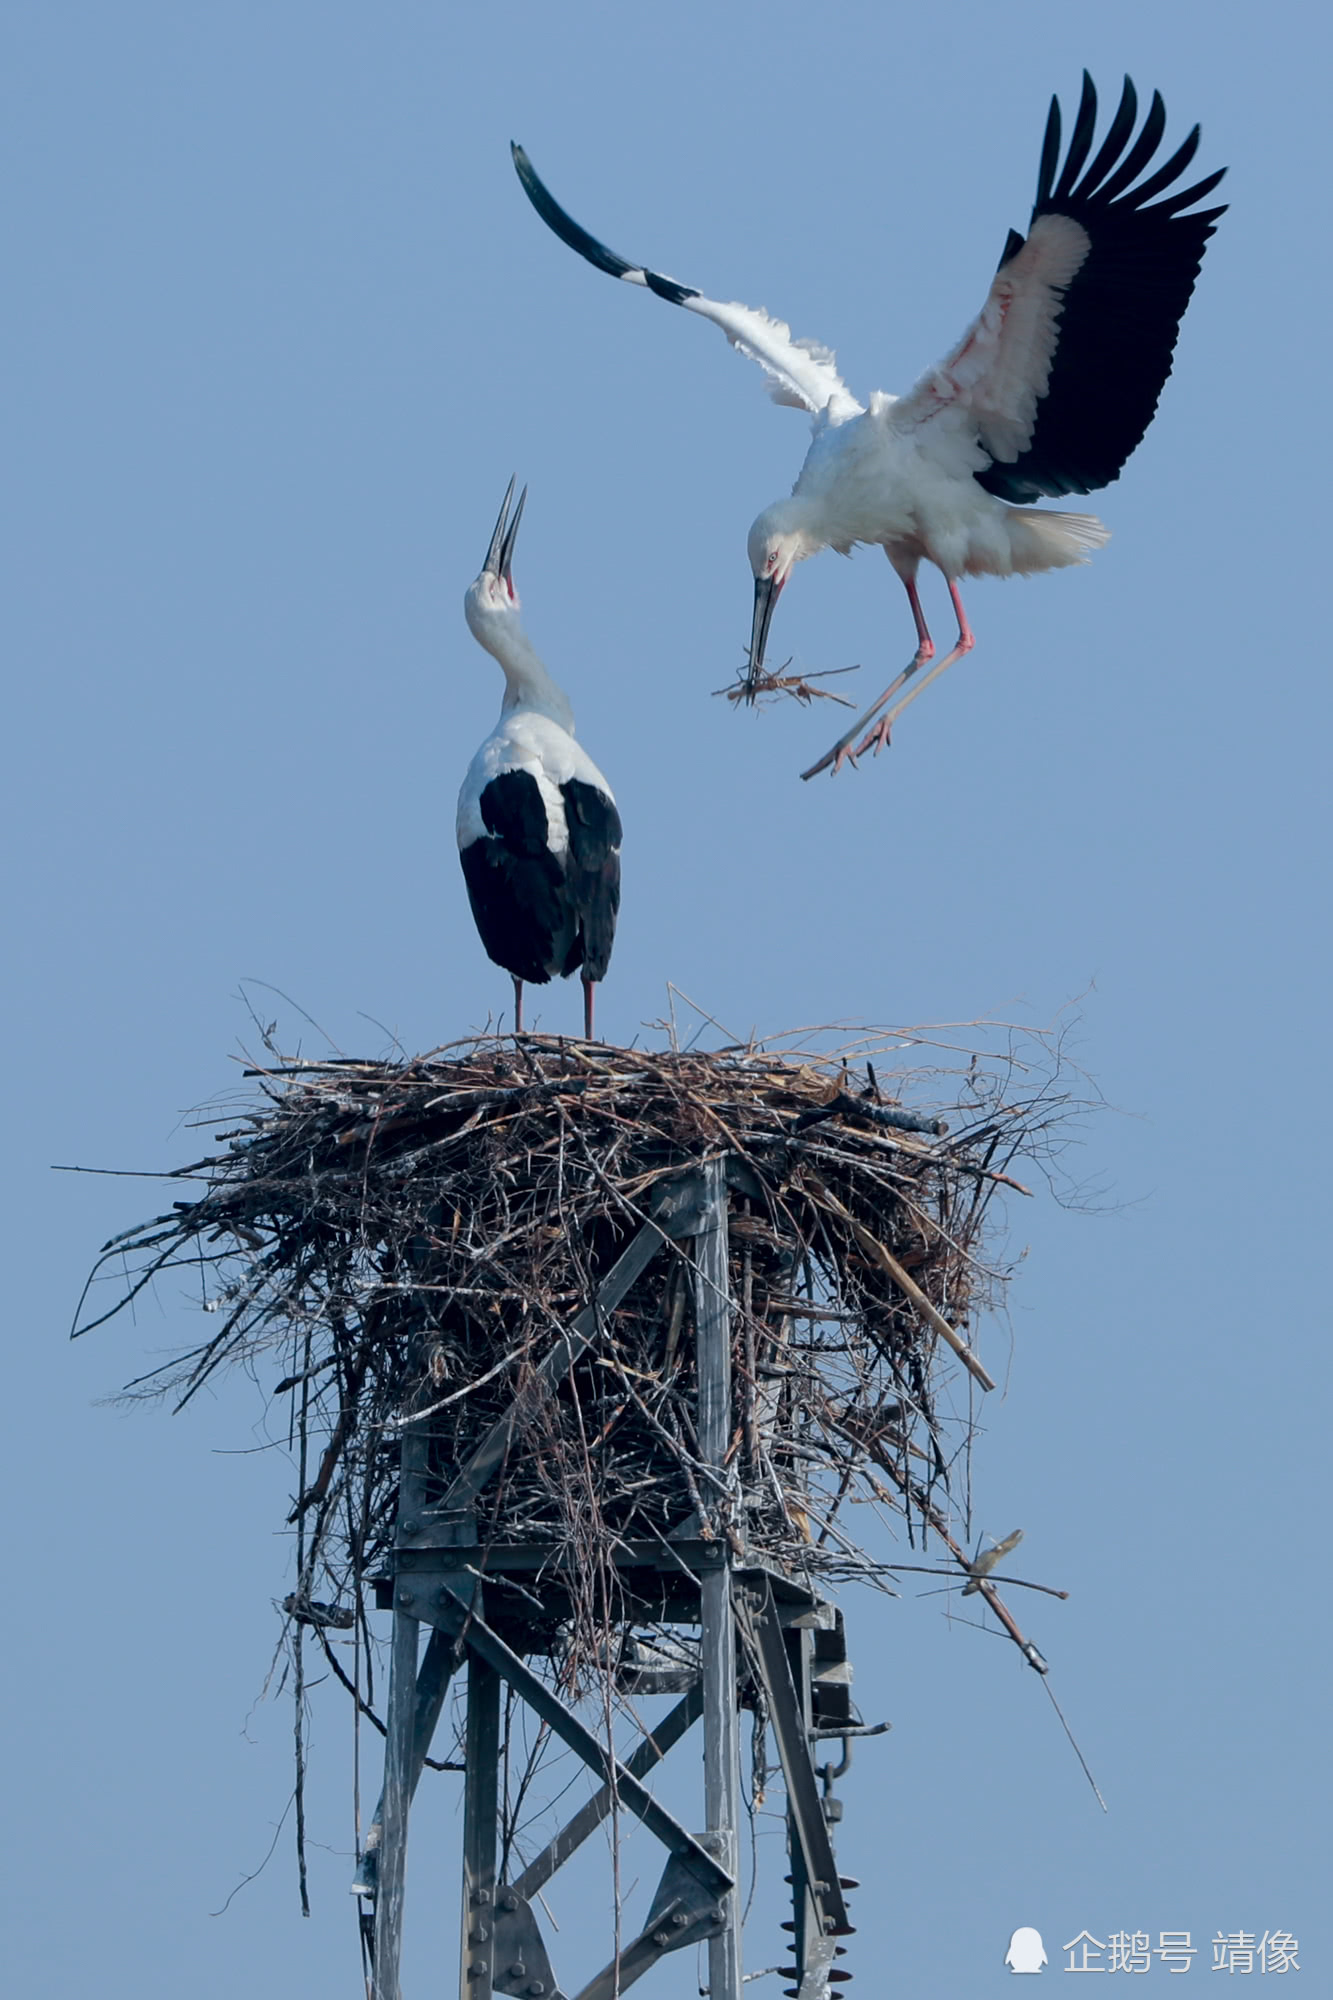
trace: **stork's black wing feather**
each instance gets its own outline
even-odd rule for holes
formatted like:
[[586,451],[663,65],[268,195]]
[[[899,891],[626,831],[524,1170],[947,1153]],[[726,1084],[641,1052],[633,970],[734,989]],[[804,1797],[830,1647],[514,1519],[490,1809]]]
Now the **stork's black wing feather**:
[[489,958],[526,982],[543,983],[562,970],[576,928],[566,892],[565,870],[548,845],[547,815],[537,783],[529,772],[517,771],[500,774],[484,788],[479,804],[488,833],[459,852],[475,924]]
[[[1134,88],[1128,77],[1110,130],[1085,173],[1096,121],[1096,93],[1087,75],[1064,169],[1056,179],[1061,130],[1058,101],[1052,101],[1031,224],[1048,214],[1069,216],[1089,234],[1090,251],[1065,293],[1047,392],[1039,404],[1030,445],[1013,463],[995,462],[976,477],[987,490],[1008,502],[1094,491],[1115,479],[1147,430],[1171,367],[1179,326],[1192,292],[1206,243],[1225,207],[1179,213],[1214,190],[1225,170],[1218,170],[1185,190],[1158,201],[1183,175],[1199,145],[1197,126],[1174,155],[1147,180],[1131,187],[1157,151],[1165,126],[1165,108],[1156,92],[1138,137],[1129,143],[1138,107]],[[1024,245],[1011,230],[1001,269]]]
[[536,212],[558,238],[596,268],[612,276],[643,285],[665,300],[677,304],[700,295],[696,289],[632,263],[600,242],[570,216],[555,199],[537,174],[523,147],[511,141],[511,155],[522,186]]
[[620,899],[620,867],[621,821],[615,804],[599,787],[572,778],[561,787],[566,813],[569,842],[566,882],[579,930],[563,970],[568,974],[582,964],[584,978],[594,982],[604,978],[611,954]]
[[547,850],[549,829],[546,810],[537,781],[529,771],[515,770],[500,773],[483,788],[479,802],[483,820],[489,832],[502,841],[514,854],[531,857]]
[[485,951],[491,960],[525,982],[545,983],[555,971],[562,970],[568,932],[559,865],[549,853],[531,857],[515,855],[494,837],[483,837],[459,852],[473,917]]

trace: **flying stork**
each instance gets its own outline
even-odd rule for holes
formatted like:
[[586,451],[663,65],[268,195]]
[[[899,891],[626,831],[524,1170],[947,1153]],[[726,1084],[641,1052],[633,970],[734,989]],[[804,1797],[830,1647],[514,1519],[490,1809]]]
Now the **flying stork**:
[[584,1032],[593,1038],[594,984],[604,978],[611,954],[619,903],[621,823],[609,783],[577,742],[571,703],[543,665],[525,632],[512,576],[512,555],[528,489],[508,518],[515,484],[511,478],[481,572],[465,594],[465,618],[474,637],[502,666],[506,684],[499,721],[470,763],[458,800],[457,840],[472,913],[486,953],[512,975],[516,1032],[522,1032],[522,986],[580,970],[584,993]]
[[[519,145],[511,148],[519,178],[533,206],[555,234],[594,266],[716,323],[736,350],[760,363],[775,401],[809,411],[815,435],[791,495],[764,509],[748,532],[755,593],[746,694],[758,692],[772,611],[795,563],[829,546],[846,555],[859,543],[880,545],[906,588],[919,643],[910,664],[805,777],[888,744],[892,724],[912,698],[975,645],[957,583],[966,575],[1032,573],[1084,561],[1109,535],[1094,515],[1035,509],[1025,502],[1093,491],[1116,479],[1155,414],[1204,249],[1223,207],[1183,213],[1216,188],[1224,169],[1175,192],[1199,145],[1197,124],[1171,157],[1146,175],[1163,136],[1167,113],[1156,91],[1136,137],[1137,95],[1128,77],[1110,127],[1089,164],[1098,110],[1095,88],[1085,71],[1078,114],[1062,166],[1060,102],[1051,100],[1028,236],[1011,231],[984,306],[957,346],[903,398],[876,391],[865,408],[844,385],[829,348],[800,338],[764,311],[709,299],[692,287],[630,262],[594,239],[555,202]],[[944,573],[957,621],[957,642],[894,708],[886,705],[935,655],[915,581],[923,557]]]

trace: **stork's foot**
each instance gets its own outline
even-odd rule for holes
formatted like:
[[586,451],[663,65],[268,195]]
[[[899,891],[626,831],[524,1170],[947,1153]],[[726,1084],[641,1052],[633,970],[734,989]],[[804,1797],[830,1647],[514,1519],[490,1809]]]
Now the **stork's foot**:
[[[855,769],[859,768],[858,758],[871,751],[877,757],[881,749],[891,747],[891,718],[885,717],[880,719],[854,748],[845,740],[831,752],[833,776],[836,776],[845,763]],[[820,764],[802,776],[813,775],[824,766]],[[827,756],[823,763],[829,762]]]
[[927,635],[912,660],[875,702],[856,721],[819,761],[801,773],[802,780],[808,780],[831,766],[834,777],[846,763],[855,768],[860,755],[873,745],[876,750],[887,745],[889,725],[899,710],[895,709],[858,744],[855,740],[872,720],[933,656],[934,648]]
[[825,755],[820,761],[801,774],[803,779],[811,778],[832,764],[835,775],[845,761],[854,765],[860,756],[873,748],[876,754],[890,743],[892,726],[919,695],[944,672],[973,649],[975,641],[970,629],[964,629],[953,649],[929,669],[875,724],[854,749],[850,748],[860,729],[883,709],[885,704],[916,672],[922,660],[920,655],[892,686]]
[[867,734],[852,755],[858,757],[871,751],[877,757],[881,750],[891,746],[891,719],[883,716]]

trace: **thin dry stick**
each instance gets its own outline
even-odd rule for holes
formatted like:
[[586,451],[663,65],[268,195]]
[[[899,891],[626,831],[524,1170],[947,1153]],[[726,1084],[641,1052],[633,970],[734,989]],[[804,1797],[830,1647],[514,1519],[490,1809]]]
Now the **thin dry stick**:
[[933,1329],[942,1337],[985,1390],[993,1390],[997,1385],[961,1337],[938,1312],[923,1290],[876,1237],[845,1210],[830,1193],[827,1197],[837,1208],[858,1242],[916,1305]]

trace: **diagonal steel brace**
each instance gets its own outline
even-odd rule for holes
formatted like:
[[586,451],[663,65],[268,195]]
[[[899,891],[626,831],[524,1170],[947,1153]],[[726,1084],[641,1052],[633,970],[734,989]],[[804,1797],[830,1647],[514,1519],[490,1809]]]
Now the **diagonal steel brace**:
[[749,1599],[748,1621],[788,1794],[789,1810],[812,1895],[826,1934],[847,1934],[851,1928],[839,1881],[838,1872],[804,1728],[802,1713],[770,1584],[765,1579],[762,1590]]
[[617,1797],[670,1852],[678,1856],[691,1875],[714,1897],[722,1896],[734,1886],[732,1875],[658,1802],[590,1729],[539,1678],[448,1583],[431,1592],[428,1603],[411,1603],[412,1614],[453,1633],[500,1674],[531,1709],[609,1786],[614,1785]]
[[[611,1811],[611,1790],[605,1786],[570,1819],[511,1886],[525,1901],[535,1895]],[[702,1686],[699,1682],[658,1722],[628,1759],[625,1767],[635,1779],[642,1779],[701,1715],[703,1704]]]

